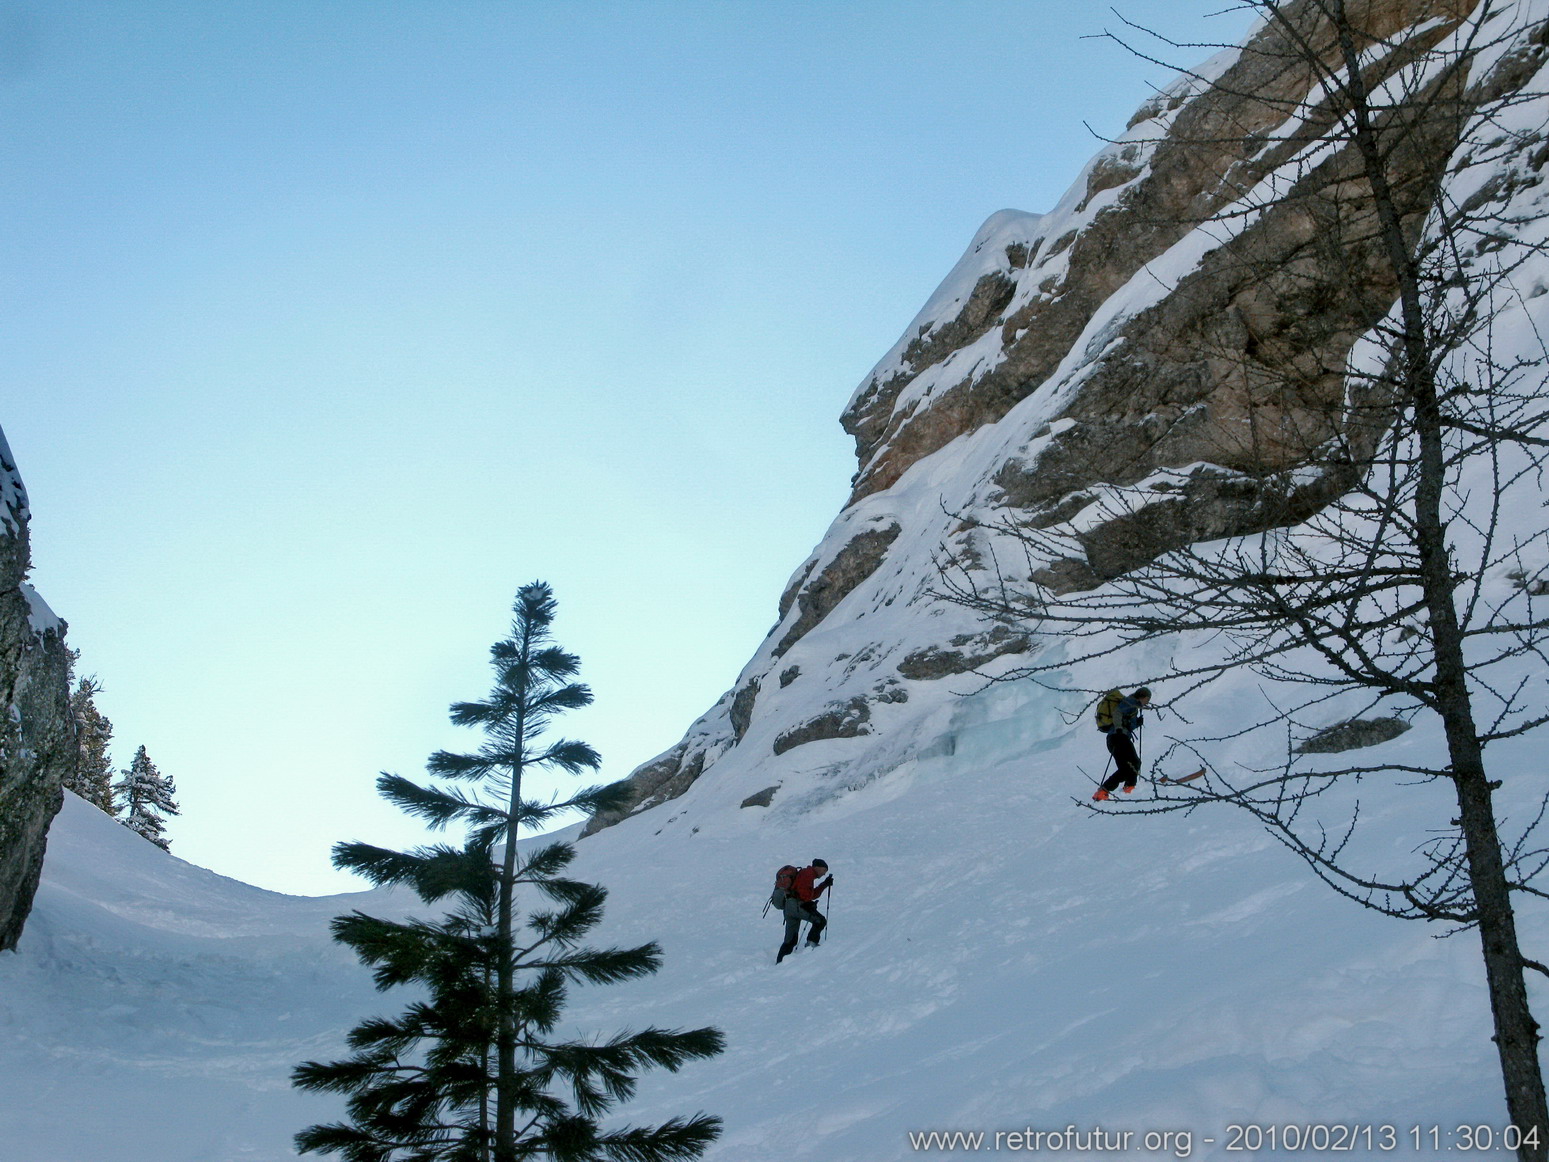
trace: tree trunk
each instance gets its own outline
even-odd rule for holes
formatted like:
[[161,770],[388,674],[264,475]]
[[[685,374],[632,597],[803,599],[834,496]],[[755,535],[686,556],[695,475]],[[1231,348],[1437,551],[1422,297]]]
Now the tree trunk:
[[[517,758],[512,764],[509,815],[502,869],[497,920],[500,946],[497,987],[499,1018],[497,1033],[496,1114],[494,1149],[494,1162],[518,1162],[515,1148],[517,1099],[515,1084],[517,1073],[517,1032],[513,1003],[515,989],[514,950],[515,909],[514,897],[517,863],[517,821],[520,805],[523,743],[525,738],[527,691],[524,687],[516,720]],[[524,624],[519,662],[530,680],[531,626]]]
[[1346,66],[1355,144],[1363,160],[1388,257],[1399,288],[1402,349],[1399,355],[1401,391],[1412,410],[1419,457],[1414,506],[1418,577],[1428,615],[1428,633],[1434,664],[1434,708],[1442,718],[1460,811],[1459,820],[1482,945],[1493,1020],[1509,1116],[1527,1140],[1518,1151],[1520,1162],[1549,1162],[1549,1112],[1537,1050],[1539,1029],[1531,1014],[1506,871],[1468,683],[1464,633],[1455,602],[1455,575],[1447,541],[1445,427],[1433,371],[1431,344],[1422,299],[1421,274],[1407,244],[1370,110],[1355,33],[1342,0],[1333,0],[1329,9]]
[[1510,1121],[1525,1133],[1531,1128],[1537,1132],[1529,1136],[1537,1145],[1523,1145],[1517,1153],[1522,1162],[1544,1162],[1549,1156],[1549,1112],[1538,1054],[1539,1028],[1530,1011],[1523,965],[1505,871],[1502,864],[1489,783],[1481,773],[1454,775],[1484,958],[1497,1046]]
[[[1439,458],[1423,450],[1421,486],[1417,498],[1419,543],[1436,667],[1437,707],[1442,717],[1459,809],[1458,825],[1464,839],[1469,879],[1481,942],[1493,1022],[1509,1117],[1527,1139],[1517,1152],[1521,1162],[1549,1162],[1549,1111],[1538,1053],[1539,1027],[1531,1013],[1510,892],[1493,805],[1493,791],[1485,769],[1468,687],[1462,631],[1457,619],[1437,489],[1428,486],[1427,475],[1440,472]],[[1441,444],[1438,430],[1433,442]]]
[[1508,880],[1468,682],[1463,630],[1454,601],[1455,576],[1447,543],[1447,523],[1442,510],[1446,482],[1442,423],[1435,385],[1424,360],[1410,359],[1403,384],[1414,407],[1420,452],[1415,511],[1420,580],[1428,615],[1428,629],[1435,666],[1435,707],[1442,718],[1460,811],[1458,822],[1464,840],[1469,878],[1483,950],[1491,1008],[1510,1121],[1530,1138],[1517,1152],[1522,1162],[1549,1162],[1549,1112],[1538,1054],[1538,1025],[1531,1015]]
[[[516,1051],[517,1033],[512,999],[515,989],[513,959],[514,941],[514,883],[516,872],[516,826],[514,818],[507,832],[502,871],[498,918],[500,952],[497,967],[497,999],[498,1007],[496,1093],[496,1116],[494,1150],[495,1162],[515,1162],[516,1098],[513,1087],[517,1072]],[[520,794],[520,771],[513,775],[513,799]]]

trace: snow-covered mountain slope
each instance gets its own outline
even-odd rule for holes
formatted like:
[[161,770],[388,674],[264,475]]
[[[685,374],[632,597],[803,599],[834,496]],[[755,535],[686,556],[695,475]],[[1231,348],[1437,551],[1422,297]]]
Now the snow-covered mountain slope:
[[[980,229],[965,255],[851,400],[843,422],[857,437],[856,492],[780,597],[775,626],[729,690],[672,748],[633,774],[634,810],[654,809],[704,778],[737,784],[744,796],[781,784],[776,803],[813,770],[836,762],[861,781],[936,745],[939,682],[974,669],[996,675],[1048,648],[1015,626],[994,626],[936,598],[942,557],[978,564],[980,584],[995,585],[993,560],[1028,577],[1017,546],[996,560],[983,530],[1007,521],[1069,533],[1070,555],[1041,563],[1040,578],[1059,591],[1088,590],[1178,547],[1302,519],[1346,489],[1316,417],[1340,411],[1343,377],[1320,373],[1302,398],[1308,368],[1342,368],[1398,293],[1377,276],[1368,235],[1320,250],[1299,201],[1275,205],[1269,192],[1297,189],[1324,150],[1298,137],[1321,103],[1304,92],[1274,25],[1253,34],[1248,51],[1220,53],[1143,106],[1125,137],[1101,150],[1050,213],[1000,212]],[[1525,144],[1495,170],[1466,167],[1455,117],[1420,118],[1414,155],[1448,179],[1447,197],[1498,199],[1504,223],[1542,196],[1543,100],[1515,105],[1506,116]],[[1471,59],[1468,84],[1481,91],[1549,92],[1541,37],[1530,31],[1548,10],[1541,0],[1495,5],[1481,40],[1508,39]],[[1386,35],[1397,84],[1419,84],[1399,66],[1478,4],[1439,5],[1432,0],[1370,0],[1351,10]],[[1544,270],[1540,255],[1518,273],[1531,358]],[[1418,230],[1431,203],[1402,204]],[[849,747],[813,752],[816,740],[855,738]],[[1090,677],[1099,689],[1125,680],[1116,674]],[[1407,172],[1406,189],[1435,190]]]
[[[1200,236],[1165,239],[1128,274],[1088,253],[1062,217],[1086,215],[1088,229],[1157,163],[1138,149],[1129,166],[1095,164],[1053,215],[998,215],[855,404],[873,418],[857,493],[780,601],[780,622],[725,698],[671,751],[636,775],[637,810],[584,838],[577,872],[613,889],[601,941],[660,940],[666,968],[644,983],[578,991],[569,1012],[576,1029],[605,1035],[625,1026],[718,1024],[729,1038],[726,1055],[675,1075],[647,1075],[627,1115],[646,1121],[702,1109],[727,1121],[715,1162],[876,1162],[993,1152],[995,1131],[1094,1129],[1133,1135],[1126,1150],[1059,1149],[1065,1157],[1272,1157],[1255,1135],[1273,1127],[1378,1126],[1338,1155],[1427,1160],[1458,1151],[1457,1125],[1501,1127],[1505,1116],[1475,935],[1385,918],[1337,897],[1244,815],[1221,809],[1134,818],[1093,810],[1089,794],[1107,759],[1090,719],[1091,692],[1195,662],[1219,645],[1193,639],[1080,662],[1068,640],[1021,625],[987,625],[933,596],[935,552],[975,544],[961,516],[1039,504],[1034,483],[1059,477],[1083,446],[1144,427],[1151,413],[1082,411],[1081,390],[1122,362],[1107,358],[1165,287],[1185,284],[1208,247]],[[293,1063],[337,1052],[351,1023],[397,1003],[375,996],[363,970],[327,939],[327,918],[350,907],[401,913],[403,898],[372,894],[316,900],[276,896],[188,867],[73,800],[55,826],[36,910],[17,952],[0,960],[0,1158],[7,1162],[263,1162],[290,1157],[290,1134],[338,1107],[287,1088]],[[1059,256],[1096,264],[1118,283],[1067,321],[1074,337],[1038,389],[969,407],[940,367],[992,334],[1016,343],[1003,292],[1035,292],[1033,235]],[[1175,738],[1206,739],[1216,772],[1275,763],[1259,736],[1234,737],[1278,692],[1245,675],[1152,711],[1145,747],[1149,763]],[[1403,863],[1455,813],[1443,788],[1373,778],[1335,796],[1361,799],[1361,852]],[[777,866],[822,856],[836,872],[828,945],[774,966],[779,924],[759,914]],[[1529,734],[1490,748],[1500,810],[1519,825],[1541,798],[1542,748]],[[1509,360],[1549,331],[1549,269],[1525,265],[1523,293],[1499,318],[1497,355]],[[1435,768],[1443,748],[1437,725],[1420,715],[1411,730],[1360,752],[1362,761]],[[1175,487],[1190,467],[1177,443],[1121,478],[1069,484],[1091,506],[1109,485]],[[1549,703],[1541,660],[1529,652],[1499,672],[1500,687]],[[985,1149],[931,1150],[909,1136],[934,1131],[988,1132]],[[1529,954],[1544,959],[1545,906],[1524,903],[1519,922]],[[1542,531],[1542,503],[1514,506],[1498,530],[1502,538]],[[1339,723],[1363,707],[1335,699],[1288,734]],[[1175,91],[1136,124],[1186,116],[1190,98]],[[927,424],[908,440],[898,434],[931,413],[968,419],[954,436]],[[1486,603],[1524,589],[1503,567],[1484,579]],[[1002,679],[1031,659],[1047,667],[1038,681]],[[1535,199],[1537,172],[1498,187]],[[1397,14],[1408,0],[1373,0],[1373,7]]]
[[[915,1157],[910,1131],[1102,1128],[1136,1133],[1131,1157],[1176,1157],[1177,1151],[1140,1149],[1147,1130],[1191,1132],[1193,1157],[1225,1157],[1232,1123],[1380,1122],[1401,1130],[1393,1158],[1433,1157],[1407,1137],[1409,1127],[1503,1122],[1474,939],[1435,940],[1427,926],[1382,918],[1332,896],[1265,835],[1229,813],[1137,821],[1098,817],[1083,808],[1101,748],[1088,725],[1067,726],[1047,694],[1012,685],[943,707],[952,752],[915,760],[856,791],[815,782],[778,823],[701,783],[675,813],[647,812],[583,842],[579,871],[613,889],[602,940],[660,939],[667,965],[647,982],[578,991],[570,1012],[576,1028],[604,1033],[647,1023],[721,1026],[728,1053],[676,1075],[648,1074],[629,1113],[643,1119],[703,1109],[725,1118],[726,1135],[708,1156],[721,1162],[880,1162]],[[327,918],[353,907],[396,915],[405,903],[376,893],[314,899],[277,896],[183,864],[73,797],[57,822],[36,910],[18,952],[0,960],[0,1156],[10,1162],[268,1162],[291,1157],[289,1135],[310,1121],[337,1116],[332,1102],[287,1087],[292,1064],[338,1051],[347,1026],[397,1003],[373,993],[365,972],[327,938]],[[774,966],[780,923],[759,913],[774,867],[822,855],[835,869],[829,944]],[[1391,844],[1409,847],[1420,806],[1398,798],[1369,804]],[[1388,747],[1434,745],[1417,729]]]
[[327,940],[327,922],[343,901],[282,896],[220,877],[168,855],[69,793],[51,832],[44,879],[18,953],[0,960],[0,1095],[0,1158],[84,1162],[115,1159],[264,1159],[288,1157],[287,1134],[296,1120],[327,1112],[327,1104],[290,1092],[287,1071],[317,1044],[334,1042],[342,1013],[367,1010],[374,1002],[370,979],[352,970],[352,957]]

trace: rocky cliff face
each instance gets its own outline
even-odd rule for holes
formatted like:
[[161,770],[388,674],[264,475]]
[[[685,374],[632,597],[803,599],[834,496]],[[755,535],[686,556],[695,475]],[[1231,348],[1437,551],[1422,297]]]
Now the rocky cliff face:
[[0,721],[0,952],[15,947],[32,902],[41,871],[49,824],[63,802],[62,780],[76,761],[75,731],[69,712],[68,657],[64,642],[65,627],[25,581],[30,566],[27,497],[4,436],[0,432],[0,709],[5,715]]
[[[1033,577],[1058,592],[1092,588],[1181,545],[1299,522],[1350,486],[1348,474],[1326,456],[1352,346],[1388,312],[1397,294],[1374,255],[1373,207],[1351,147],[1308,148],[1339,113],[1319,98],[1313,70],[1279,26],[1262,26],[1240,50],[1222,53],[1140,108],[1123,138],[1102,150],[1049,214],[998,213],[850,401],[842,422],[856,440],[858,467],[850,501],[779,602],[779,621],[732,691],[675,748],[633,774],[634,813],[670,800],[713,773],[780,804],[791,788],[864,782],[945,741],[942,684],[967,694],[966,673],[995,675],[1040,646],[1013,625],[987,626],[936,598],[938,561],[947,555],[990,578],[997,567],[974,530],[1004,520],[1067,531],[1068,555],[1030,564]],[[1346,0],[1354,22],[1372,33],[1373,82],[1395,78],[1417,94],[1448,87],[1434,114],[1414,121],[1397,156],[1395,198],[1407,232],[1416,238],[1456,160],[1459,113],[1485,93],[1520,90],[1544,64],[1543,32],[1438,79],[1410,66],[1475,10],[1478,0]],[[1290,6],[1296,32],[1333,64],[1339,50],[1311,3]],[[1516,181],[1540,182],[1544,155],[1521,160]]]

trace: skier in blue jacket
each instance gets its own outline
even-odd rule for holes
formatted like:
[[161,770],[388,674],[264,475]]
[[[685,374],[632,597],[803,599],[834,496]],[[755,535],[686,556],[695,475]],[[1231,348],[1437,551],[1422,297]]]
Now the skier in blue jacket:
[[1093,795],[1093,800],[1107,801],[1122,782],[1125,794],[1133,792],[1140,776],[1141,761],[1133,738],[1143,723],[1143,711],[1150,701],[1151,693],[1147,687],[1141,687],[1118,702],[1114,709],[1112,727],[1106,730],[1107,747],[1116,764],[1116,772],[1106,780]]

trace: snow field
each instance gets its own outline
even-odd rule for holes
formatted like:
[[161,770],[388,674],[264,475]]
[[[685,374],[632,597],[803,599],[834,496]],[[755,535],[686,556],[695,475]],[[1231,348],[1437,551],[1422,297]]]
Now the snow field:
[[[1477,950],[1471,934],[1439,942],[1426,925],[1386,919],[1335,897],[1267,836],[1230,811],[1129,820],[1102,817],[1085,806],[1103,754],[1096,730],[1047,712],[1047,694],[1012,683],[957,702],[949,754],[909,762],[805,813],[761,809],[737,807],[743,788],[704,782],[680,800],[583,841],[576,871],[612,890],[599,943],[659,940],[666,956],[662,973],[632,985],[577,990],[569,1012],[574,1028],[604,1037],[625,1027],[719,1025],[729,1051],[677,1074],[647,1074],[625,1116],[642,1122],[702,1109],[725,1118],[726,1134],[708,1156],[720,1162],[884,1162],[912,1157],[910,1131],[1089,1127],[1192,1132],[1195,1157],[1226,1157],[1221,1137],[1229,1123],[1384,1122],[1398,1126],[1504,1121]],[[288,1088],[294,1063],[339,1052],[345,1030],[365,1015],[398,1007],[327,934],[327,919],[350,908],[399,915],[413,903],[385,892],[311,899],[270,894],[181,863],[74,799],[57,822],[39,905],[19,952],[0,961],[0,1129],[10,1162],[219,1162],[291,1158],[289,1136],[310,1121],[337,1116],[336,1103]],[[781,924],[759,914],[776,866],[826,857],[835,873],[829,944],[774,966]],[[1389,795],[1375,824],[1396,845],[1424,828],[1423,809]],[[809,744],[817,769],[866,738]],[[1029,730],[1052,721],[1060,732],[1029,751]],[[1419,729],[1385,746],[1418,745]]]

